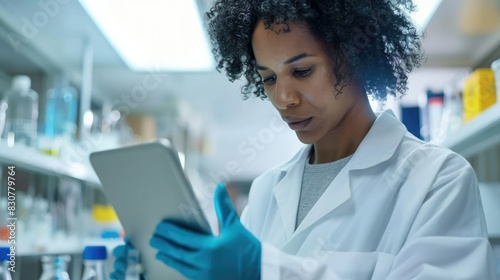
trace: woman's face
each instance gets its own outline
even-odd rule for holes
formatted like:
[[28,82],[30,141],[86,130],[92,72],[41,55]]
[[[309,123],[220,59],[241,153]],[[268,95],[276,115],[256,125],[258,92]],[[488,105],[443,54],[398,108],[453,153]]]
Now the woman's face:
[[252,38],[252,44],[258,72],[262,78],[265,91],[269,99],[291,129],[295,131],[300,141],[307,144],[311,144],[332,138],[346,128],[344,120],[349,112],[360,97],[359,90],[355,90],[350,86],[343,87],[341,95],[334,89],[335,77],[332,72],[333,64],[327,53],[325,45],[311,34],[305,25],[300,23],[289,23],[290,32],[276,32],[270,29],[265,29],[262,20],[257,25]]

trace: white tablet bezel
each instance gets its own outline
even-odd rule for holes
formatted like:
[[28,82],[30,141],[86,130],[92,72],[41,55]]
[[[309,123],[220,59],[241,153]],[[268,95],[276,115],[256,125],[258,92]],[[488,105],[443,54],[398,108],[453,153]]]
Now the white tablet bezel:
[[156,226],[162,219],[169,218],[177,219],[188,226],[204,232],[211,233],[209,224],[195,196],[192,188],[182,168],[177,152],[170,142],[164,139],[110,150],[95,152],[90,155],[90,161],[101,182],[103,191],[108,201],[114,208],[125,231],[127,236],[135,247],[140,251],[143,264],[145,268],[145,279],[185,279],[179,273],[155,259],[156,250],[149,246],[149,241],[153,234]]

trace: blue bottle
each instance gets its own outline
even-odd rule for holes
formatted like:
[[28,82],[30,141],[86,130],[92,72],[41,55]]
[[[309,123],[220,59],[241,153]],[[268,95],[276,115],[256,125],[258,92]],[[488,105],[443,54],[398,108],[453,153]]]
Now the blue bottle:
[[105,246],[86,246],[83,253],[84,272],[83,273],[82,280],[106,280],[108,279],[105,267],[105,263],[107,258],[107,250]]
[[0,247],[0,280],[12,280],[9,270],[8,271],[9,265],[9,260],[10,260],[8,255],[10,251],[10,248],[8,247]]
[[54,87],[47,91],[47,99],[45,121],[45,136],[52,139],[61,138],[67,138],[70,140],[74,140],[76,136],[77,126],[77,121],[78,99],[76,88],[70,87],[66,79],[62,76],[55,78]]

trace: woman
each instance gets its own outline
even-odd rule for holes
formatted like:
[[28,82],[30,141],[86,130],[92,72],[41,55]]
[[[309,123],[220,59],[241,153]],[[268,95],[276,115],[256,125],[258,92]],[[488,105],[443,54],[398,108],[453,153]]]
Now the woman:
[[[215,195],[216,210],[220,224],[220,236],[209,236],[193,232],[171,221],[160,222],[150,245],[159,250],[157,258],[189,278],[201,279],[494,279],[494,269],[475,174],[465,159],[447,149],[420,141],[411,135],[389,110],[375,116],[370,106],[368,96],[383,102],[389,94],[398,98],[407,89],[407,75],[421,60],[420,37],[406,13],[414,9],[411,1],[363,0],[264,0],[234,1],[221,0],[216,2],[207,15],[210,33],[215,50],[219,70],[224,69],[231,81],[244,76],[248,83],[241,89],[245,97],[252,94],[269,100],[301,141],[307,145],[288,162],[261,175],[253,182],[247,206],[239,220],[222,185],[217,188]],[[116,267],[122,267],[123,254],[127,247],[120,247],[115,252],[118,258]]]

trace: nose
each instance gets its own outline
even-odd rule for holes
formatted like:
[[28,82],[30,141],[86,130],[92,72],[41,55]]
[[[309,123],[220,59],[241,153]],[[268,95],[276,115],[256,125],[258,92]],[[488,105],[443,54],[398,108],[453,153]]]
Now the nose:
[[300,102],[300,97],[293,85],[293,82],[286,78],[282,79],[278,79],[276,82],[276,92],[274,98],[274,105],[277,109],[284,110],[290,107],[297,106]]

